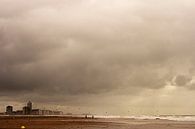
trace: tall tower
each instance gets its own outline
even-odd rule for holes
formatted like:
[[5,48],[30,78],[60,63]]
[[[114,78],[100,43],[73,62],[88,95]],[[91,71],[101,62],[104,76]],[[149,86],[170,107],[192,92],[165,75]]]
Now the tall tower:
[[31,114],[32,108],[32,102],[30,100],[27,104],[28,109],[30,110],[30,114]]

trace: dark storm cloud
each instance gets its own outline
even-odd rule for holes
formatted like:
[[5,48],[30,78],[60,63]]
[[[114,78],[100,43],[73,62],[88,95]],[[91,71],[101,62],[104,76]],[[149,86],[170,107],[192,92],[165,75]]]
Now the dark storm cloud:
[[[122,2],[116,1],[112,2],[94,1],[77,1],[73,2],[67,1],[39,1],[27,2],[20,0],[16,2],[4,0],[0,2],[1,7],[0,12],[0,90],[1,94],[17,94],[21,92],[28,94],[32,93],[53,95],[58,96],[106,93],[121,89],[129,89],[128,93],[138,92],[147,89],[158,89],[164,87],[172,77],[184,72],[188,71],[193,63],[194,58],[192,54],[194,50],[194,16],[193,1],[189,1],[183,6],[184,1],[174,2],[163,2],[157,6],[151,1],[145,2],[140,0],[136,2],[123,0]],[[175,82],[178,86],[185,85],[187,80],[182,76],[177,76]],[[10,3],[11,7],[7,7]],[[133,89],[138,87],[138,90]]]
[[193,75],[195,74],[189,74],[187,75],[178,75],[174,77],[172,81],[172,85],[180,87],[184,87],[190,90],[194,90],[195,88],[195,79]]
[[193,79],[189,77],[184,75],[178,75],[177,77],[176,75],[175,82],[177,86],[185,86]]

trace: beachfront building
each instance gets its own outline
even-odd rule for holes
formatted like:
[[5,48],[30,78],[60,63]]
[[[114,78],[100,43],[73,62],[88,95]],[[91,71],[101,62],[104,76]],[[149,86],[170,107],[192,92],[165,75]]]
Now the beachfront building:
[[58,111],[46,110],[37,109],[33,109],[31,113],[33,115],[63,115],[63,112],[62,111]]
[[26,107],[23,107],[23,115],[30,115],[31,113],[30,108],[28,106],[24,106]]
[[12,115],[13,110],[13,106],[7,106],[6,109],[6,114],[8,115]]
[[6,114],[9,115],[63,115],[63,112],[61,111],[44,110],[40,109],[33,109],[32,103],[30,100],[27,104],[27,106],[25,106],[24,105],[23,110],[21,110],[13,111],[13,106],[7,106],[6,109]]
[[32,102],[30,100],[27,104],[27,108],[28,106],[30,113],[32,110]]

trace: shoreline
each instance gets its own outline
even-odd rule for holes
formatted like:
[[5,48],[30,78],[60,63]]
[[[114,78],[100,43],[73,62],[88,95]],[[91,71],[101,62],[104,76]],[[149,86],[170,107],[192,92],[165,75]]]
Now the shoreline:
[[12,119],[19,118],[17,119],[28,118],[34,119],[39,118],[52,118],[65,119],[120,119],[137,120],[162,120],[179,121],[187,121],[191,122],[195,121],[195,115],[167,115],[151,116],[144,116],[146,115],[140,116],[108,116],[92,115],[87,115],[87,118],[86,117],[86,115],[0,115],[0,120],[3,119]]

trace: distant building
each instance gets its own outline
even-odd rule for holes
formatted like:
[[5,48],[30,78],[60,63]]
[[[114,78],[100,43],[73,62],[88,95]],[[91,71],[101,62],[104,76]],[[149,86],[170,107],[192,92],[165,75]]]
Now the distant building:
[[12,115],[23,115],[23,110],[16,110],[18,111],[13,111]]
[[28,109],[29,108],[31,114],[32,110],[32,102],[30,100],[27,104]]
[[23,107],[23,115],[30,115],[31,114],[30,109],[28,106],[24,106],[26,107]]
[[7,106],[6,109],[6,114],[8,115],[12,115],[13,111],[13,106]]
[[43,115],[40,113],[42,113],[40,109],[32,109],[31,115]]
[[23,110],[21,110],[13,111],[13,107],[11,106],[7,106],[6,109],[6,114],[11,115],[63,115],[63,112],[61,111],[44,110],[38,109],[33,109],[32,103],[30,100],[27,104],[27,106],[25,106],[24,105]]
[[16,113],[18,115],[22,115],[23,113],[23,111],[21,110],[17,110]]
[[37,109],[33,109],[31,114],[34,115],[63,115],[63,112],[61,111],[57,111],[45,110]]
[[63,115],[63,112],[61,111],[53,111],[54,115]]

